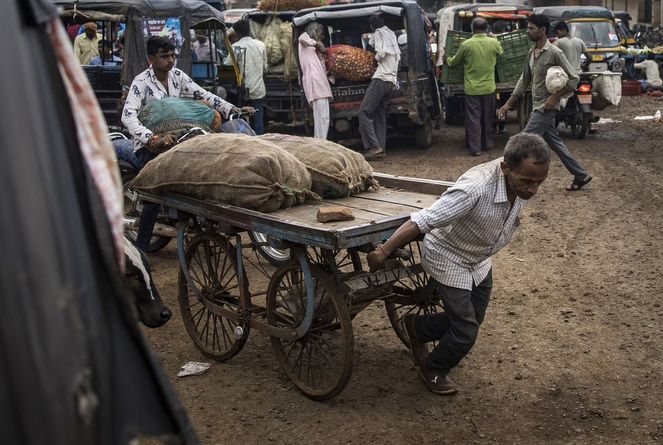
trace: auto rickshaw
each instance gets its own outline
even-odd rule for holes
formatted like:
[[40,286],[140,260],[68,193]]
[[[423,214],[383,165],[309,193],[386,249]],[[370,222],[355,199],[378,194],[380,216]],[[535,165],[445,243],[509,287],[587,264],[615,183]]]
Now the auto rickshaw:
[[[222,12],[201,0],[180,0],[176,2],[165,0],[119,0],[111,2],[103,0],[65,1],[57,0],[56,5],[62,8],[61,17],[66,27],[91,21],[100,23],[98,30],[104,40],[115,42],[118,36],[118,24],[124,27],[122,61],[120,65],[85,65],[83,67],[94,90],[110,129],[115,131],[120,129],[120,113],[123,105],[121,101],[123,90],[127,90],[135,76],[147,68],[147,55],[145,45],[146,35],[168,35],[176,46],[177,67],[189,75],[200,85],[218,94],[223,95],[218,89],[219,79],[227,78],[238,84],[243,81],[233,53],[226,50],[230,47],[226,35]],[[205,35],[216,45],[211,61],[193,62],[191,30],[197,33]],[[229,54],[233,64],[222,66],[220,61]]]

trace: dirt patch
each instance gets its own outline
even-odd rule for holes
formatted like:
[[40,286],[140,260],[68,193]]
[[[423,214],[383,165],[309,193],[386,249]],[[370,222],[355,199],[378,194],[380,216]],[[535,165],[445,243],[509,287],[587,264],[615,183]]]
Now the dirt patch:
[[[405,350],[390,327],[383,305],[374,303],[353,320],[356,351],[353,376],[345,390],[333,400],[321,403],[306,399],[293,386],[279,368],[267,338],[253,331],[243,351],[230,361],[214,365],[205,375],[177,380],[177,369],[188,360],[205,361],[186,335],[177,306],[177,265],[174,244],[153,257],[154,277],[166,302],[173,308],[174,318],[164,328],[145,331],[204,443],[381,443],[394,444],[417,443],[656,443],[663,440],[663,315],[662,286],[663,213],[662,148],[663,123],[633,122],[632,117],[663,109],[663,100],[626,97],[619,108],[606,109],[599,114],[622,122],[597,126],[599,133],[580,141],[571,139],[569,131],[562,131],[568,146],[595,178],[585,191],[570,194],[563,189],[572,179],[555,156],[549,178],[523,212],[521,227],[511,244],[494,258],[495,287],[487,316],[473,351],[451,375],[461,387],[458,395],[447,399],[427,392]],[[405,139],[390,142],[386,160],[372,163],[376,171],[427,178],[454,180],[470,166],[498,157],[507,137],[498,137],[498,149],[477,159],[464,154],[462,127],[443,127],[437,134],[437,143],[428,150],[416,150]],[[506,130],[516,132],[513,122]]]

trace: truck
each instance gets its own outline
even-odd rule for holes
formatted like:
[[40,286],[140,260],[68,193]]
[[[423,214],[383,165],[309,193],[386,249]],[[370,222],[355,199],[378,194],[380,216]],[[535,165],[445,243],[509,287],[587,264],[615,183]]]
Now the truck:
[[[496,70],[496,92],[498,96],[497,104],[504,103],[512,92],[522,71],[529,49],[529,45],[525,32],[527,25],[527,17],[533,13],[532,7],[522,5],[503,5],[492,3],[468,3],[444,7],[437,12],[437,64],[440,68],[440,89],[443,99],[444,122],[452,124],[462,124],[464,120],[464,91],[462,67],[451,69],[442,63],[442,57],[449,49],[453,54],[462,40],[471,37],[471,23],[474,18],[480,17],[487,20],[492,34],[502,42],[505,52],[498,60]],[[532,108],[531,96],[527,94],[519,101],[517,110],[519,127],[524,128]]]
[[[325,43],[329,45],[345,44],[365,49],[370,32],[369,17],[377,12],[383,15],[385,24],[398,35],[401,57],[398,73],[398,86],[391,99],[387,116],[388,134],[399,133],[413,135],[417,147],[426,148],[433,144],[433,128],[439,125],[441,118],[441,102],[434,67],[430,43],[425,28],[425,14],[415,1],[401,0],[346,4],[339,4],[302,10],[292,17],[295,43],[310,22],[315,21],[323,25],[326,34]],[[358,113],[361,102],[370,81],[352,81],[338,78],[331,88],[333,97],[330,103],[330,137],[334,139],[344,139],[358,136]]]

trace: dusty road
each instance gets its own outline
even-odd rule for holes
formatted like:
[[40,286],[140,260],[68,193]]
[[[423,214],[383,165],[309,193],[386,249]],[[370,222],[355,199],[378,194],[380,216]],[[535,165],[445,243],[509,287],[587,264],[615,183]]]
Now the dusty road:
[[[663,123],[631,121],[636,114],[653,114],[663,103],[649,98],[625,98],[621,106],[601,114],[623,122],[599,126],[599,133],[577,142],[564,133],[568,146],[595,178],[585,191],[570,193],[563,190],[571,178],[554,155],[549,179],[522,213],[521,228],[509,246],[494,258],[494,290],[487,317],[472,352],[451,375],[461,388],[457,397],[441,397],[427,392],[404,348],[391,329],[382,304],[376,302],[355,318],[355,367],[350,383],[336,399],[322,403],[306,399],[292,386],[278,366],[267,338],[253,331],[243,352],[228,362],[213,365],[205,375],[181,379],[174,376],[187,360],[206,361],[192,344],[182,325],[177,304],[177,262],[173,245],[153,256],[155,279],[165,300],[174,309],[174,319],[161,329],[145,331],[204,443],[209,444],[255,443],[314,444],[355,443],[408,444],[436,443],[571,444],[625,443],[663,443],[663,287],[661,283],[663,238]],[[404,140],[388,145],[388,159],[373,164],[376,171],[428,178],[454,180],[470,166],[498,157],[507,138],[499,137],[497,150],[477,159],[464,155],[462,127],[443,127],[434,146],[424,152],[409,148]],[[513,123],[506,130],[517,131]]]

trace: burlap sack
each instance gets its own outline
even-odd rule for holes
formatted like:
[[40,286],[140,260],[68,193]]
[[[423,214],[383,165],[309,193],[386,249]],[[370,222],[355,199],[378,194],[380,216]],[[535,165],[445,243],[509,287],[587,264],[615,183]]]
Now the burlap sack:
[[259,138],[273,143],[287,151],[305,164],[312,177],[312,190],[324,198],[339,198],[362,192],[375,190],[379,187],[377,181],[373,179],[373,172],[372,168],[362,155],[333,142],[325,140],[312,138],[270,133],[262,135]]
[[145,166],[131,184],[134,189],[159,194],[173,192],[213,202],[219,202],[264,212],[270,212],[318,197],[310,191],[311,177],[305,166],[292,155],[268,141],[240,134],[209,134],[195,137],[160,155]]
[[340,78],[352,81],[369,81],[377,69],[377,62],[375,59],[375,54],[366,50],[348,45],[334,45],[327,48],[327,68],[336,78]]
[[148,103],[141,111],[138,118],[143,125],[154,133],[161,136],[171,134],[178,138],[187,131],[194,127],[200,127],[207,131],[219,131],[221,123],[221,117],[219,113],[204,103],[192,99],[170,98],[170,97]]
[[300,9],[304,9],[328,5],[330,1],[326,0],[260,0],[257,9],[264,11],[295,11]]

